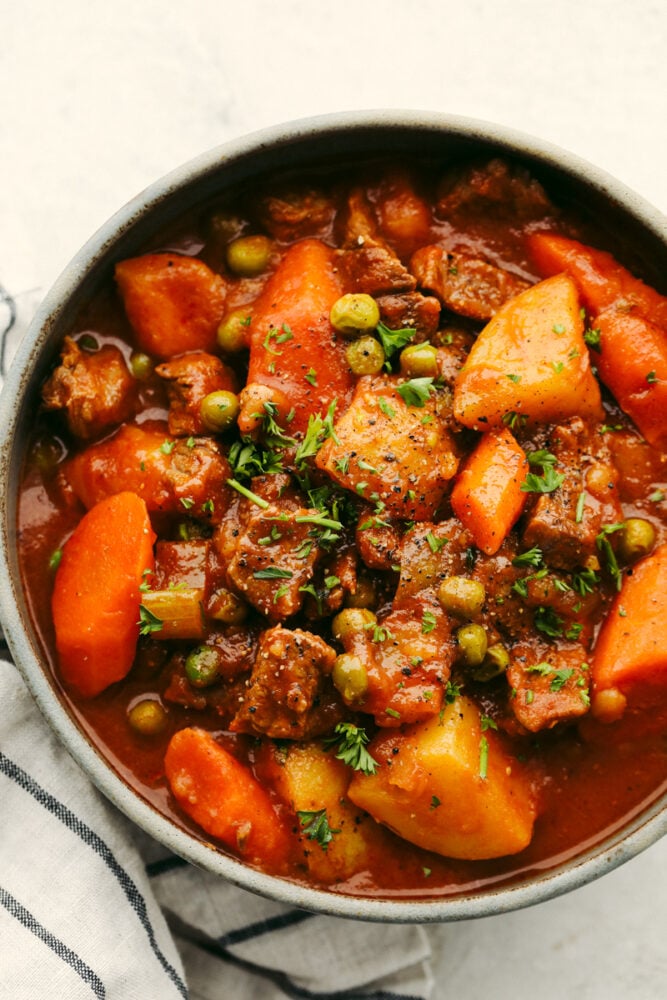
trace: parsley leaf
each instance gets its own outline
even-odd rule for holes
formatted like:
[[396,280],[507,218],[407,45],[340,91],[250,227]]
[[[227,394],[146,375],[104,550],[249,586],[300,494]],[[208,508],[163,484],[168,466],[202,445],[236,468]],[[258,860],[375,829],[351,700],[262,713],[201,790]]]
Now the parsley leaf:
[[543,558],[541,549],[537,546],[535,546],[530,549],[513,558],[512,561],[512,565],[517,567],[528,566],[538,567],[541,563]]
[[437,620],[434,613],[429,611],[423,611],[421,630],[422,634],[427,634],[431,632],[436,628]]
[[381,321],[376,328],[376,332],[384,350],[385,358],[390,358],[396,351],[400,350],[408,344],[412,339],[416,332],[414,327],[403,328],[393,330],[389,328]]
[[305,810],[297,811],[297,815],[303,832],[309,840],[313,840],[317,842],[323,850],[327,851],[327,846],[332,840],[334,835],[341,832],[339,829],[331,829],[325,809],[315,811]]
[[423,408],[431,393],[435,391],[433,385],[434,381],[433,377],[421,377],[414,378],[397,386],[396,390],[408,406]]
[[601,338],[601,331],[598,329],[586,329],[583,336],[585,342],[590,348],[598,353],[602,353]]
[[330,438],[337,444],[341,444],[334,427],[334,418],[337,401],[335,398],[328,408],[325,417],[318,413],[310,415],[306,432],[303,439],[297,448],[295,456],[295,463],[298,469],[302,469],[307,458],[315,456],[326,439]]
[[564,474],[555,472],[554,468],[557,458],[545,449],[540,450],[527,454],[527,460],[531,466],[539,466],[542,470],[542,476],[529,472],[520,487],[521,491],[545,494],[553,492],[563,484],[565,478]]
[[267,568],[255,571],[252,576],[256,579],[291,579],[293,575],[292,571],[280,569],[279,567],[267,567]]
[[367,775],[375,774],[378,764],[366,748],[369,738],[364,729],[351,723],[338,723],[334,730],[334,735],[325,739],[323,744],[325,748],[337,747],[336,757],[355,770],[358,770]]
[[162,630],[164,622],[141,603],[139,610],[140,617],[137,623],[140,627],[139,630],[140,635],[145,636]]

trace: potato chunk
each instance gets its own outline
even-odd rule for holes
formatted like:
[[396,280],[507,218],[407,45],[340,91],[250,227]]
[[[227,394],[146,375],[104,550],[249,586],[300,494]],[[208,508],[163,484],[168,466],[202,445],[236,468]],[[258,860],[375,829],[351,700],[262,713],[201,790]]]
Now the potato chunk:
[[583,339],[583,326],[576,287],[568,275],[557,275],[530,288],[506,303],[480,333],[456,382],[454,396],[454,411],[457,421],[479,431],[501,426],[505,415],[514,412],[541,423],[561,422],[575,415],[602,419],[600,391],[590,367],[588,350]]
[[325,883],[343,880],[369,867],[385,839],[387,834],[369,817],[347,800],[347,788],[352,772],[342,761],[335,759],[335,748],[325,752],[320,743],[289,744],[283,751],[272,744],[262,748],[259,767],[280,795],[296,813],[317,812],[324,809],[333,836],[330,842],[323,847],[302,832],[300,836],[306,864],[311,875]]
[[428,398],[419,405],[408,405],[398,391],[404,381],[394,376],[365,376],[360,378],[350,407],[335,424],[336,439],[328,439],[318,453],[315,464],[339,484],[371,502],[382,502],[387,516],[423,520],[432,518],[446,491],[447,482],[456,472],[459,461],[441,409],[449,410],[447,400],[438,392],[428,394]]
[[448,857],[475,860],[493,858],[518,853],[530,843],[536,808],[531,787],[518,762],[506,751],[499,735],[490,728],[482,732],[482,721],[477,707],[468,698],[460,697],[447,707],[441,719],[435,718],[407,727],[403,733],[377,736],[368,747],[380,766],[374,775],[356,774],[348,790],[349,798],[403,838],[419,846]]

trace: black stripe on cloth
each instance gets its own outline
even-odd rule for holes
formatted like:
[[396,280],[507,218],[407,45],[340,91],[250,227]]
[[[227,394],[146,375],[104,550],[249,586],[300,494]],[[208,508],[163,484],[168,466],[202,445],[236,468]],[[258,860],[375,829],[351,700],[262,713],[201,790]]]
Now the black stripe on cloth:
[[164,874],[173,870],[188,866],[189,864],[186,860],[176,855],[172,855],[155,861],[145,865],[146,874],[151,878]]
[[72,968],[92,991],[99,1000],[103,1000],[106,996],[106,991],[103,983],[93,970],[78,955],[47,929],[19,902],[10,893],[0,886],[0,903],[8,912],[14,918],[46,945],[64,962]]
[[298,924],[315,916],[314,913],[298,910],[293,910],[286,913],[280,914],[231,931],[216,940],[223,947],[247,941],[270,932]]
[[160,949],[149,918],[145,901],[131,877],[121,866],[106,843],[89,827],[62,803],[44,789],[27,773],[0,751],[0,771],[30,795],[75,834],[101,858],[119,883],[145,931],[153,952],[163,969],[182,996],[187,1000],[188,992],[186,985]]
[[328,992],[311,991],[294,983],[287,974],[266,968],[239,957],[217,942],[191,938],[178,927],[178,932],[188,939],[192,944],[224,962],[242,969],[256,976],[270,981],[289,997],[295,1000],[424,1000],[424,996],[401,994],[391,991],[377,990],[369,993],[356,990],[348,990]]

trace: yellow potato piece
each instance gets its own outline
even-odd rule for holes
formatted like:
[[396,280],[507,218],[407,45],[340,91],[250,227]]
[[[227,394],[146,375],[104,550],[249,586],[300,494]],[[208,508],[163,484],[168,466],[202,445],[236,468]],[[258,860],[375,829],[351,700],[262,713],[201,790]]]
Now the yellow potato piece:
[[347,790],[349,798],[403,838],[419,846],[448,857],[474,860],[494,858],[517,853],[529,844],[536,812],[534,799],[528,780],[517,761],[508,754],[498,733],[489,728],[483,733],[479,711],[471,700],[461,697],[447,707],[441,720],[437,717],[406,728],[403,734],[376,737],[368,748],[381,765],[374,776],[356,774]]
[[560,274],[534,285],[505,304],[480,333],[456,381],[454,393],[454,412],[457,420],[465,426],[482,431],[501,426],[506,415],[516,413],[540,423],[557,423],[576,415],[601,420],[603,415],[599,387],[590,367],[589,353],[583,338],[584,327],[576,287],[569,276]]
[[337,831],[324,850],[315,840],[302,835],[305,858],[309,871],[316,879],[326,883],[344,880],[356,873],[367,869],[387,838],[385,831],[347,799],[347,788],[353,771],[335,756],[335,748],[328,752],[322,749],[321,743],[290,744],[278,768],[272,770],[272,783],[276,790],[295,812],[326,810],[330,828]]

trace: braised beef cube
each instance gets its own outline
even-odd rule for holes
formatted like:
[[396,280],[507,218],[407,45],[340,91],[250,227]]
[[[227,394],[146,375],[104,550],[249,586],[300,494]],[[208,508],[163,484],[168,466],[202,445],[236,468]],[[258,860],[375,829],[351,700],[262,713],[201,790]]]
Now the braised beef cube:
[[367,677],[367,690],[354,703],[354,707],[373,715],[378,726],[395,727],[432,717],[440,711],[456,648],[452,637],[452,621],[444,612],[432,594],[421,594],[412,598],[370,627],[363,627],[356,631],[346,631],[341,640],[347,653],[358,658]]
[[553,492],[539,495],[527,512],[523,534],[524,548],[538,546],[542,551],[544,560],[548,565],[558,569],[571,570],[582,565],[590,558],[599,555],[596,540],[603,526],[619,522],[623,516],[617,489],[618,475],[601,435],[591,432],[580,418],[574,418],[566,424],[552,429],[548,441],[550,450],[557,460],[554,470],[564,476],[563,484]]
[[335,481],[379,508],[388,517],[422,520],[433,516],[445,493],[448,482],[456,472],[458,462],[452,438],[440,412],[447,402],[440,392],[431,393],[419,405],[406,403],[398,391],[405,381],[395,376],[367,376],[359,379],[352,402],[335,425],[336,437],[327,439],[317,455],[316,464]]
[[242,703],[230,726],[232,731],[263,734],[273,738],[305,739],[326,732],[341,717],[341,707],[325,683],[336,658],[336,652],[319,637],[300,629],[290,630],[279,625],[262,633],[256,658]]
[[170,461],[166,476],[167,485],[173,497],[173,509],[177,509],[177,504],[183,510],[198,518],[205,518],[211,525],[219,523],[228,507],[232,492],[226,483],[233,473],[217,442],[211,438],[199,437],[192,441],[178,440],[170,451]]
[[329,618],[342,608],[346,594],[354,594],[357,588],[357,555],[353,548],[337,549],[324,555],[317,565],[310,589],[305,593],[304,614],[311,620]]
[[394,604],[399,607],[408,599],[428,590],[436,592],[441,582],[447,576],[467,574],[474,564],[471,557],[467,557],[466,553],[470,552],[474,555],[472,536],[455,518],[437,524],[422,522],[407,530],[403,537],[399,554],[400,576]]
[[277,504],[264,509],[256,508],[247,511],[241,527],[235,535],[225,537],[221,543],[229,558],[225,568],[231,585],[245,600],[272,620],[284,620],[299,611],[303,604],[305,587],[311,582],[315,564],[321,553],[313,523],[321,514],[316,508],[298,508],[295,512]]
[[72,434],[84,440],[90,440],[129,417],[134,409],[136,399],[135,382],[127,368],[122,354],[118,348],[112,345],[105,345],[95,351],[82,350],[71,337],[65,337],[60,363],[43,386],[42,401],[46,410],[64,410],[66,421]]
[[456,252],[448,252],[439,246],[426,246],[416,251],[411,260],[410,266],[421,288],[433,293],[450,310],[460,315],[480,321],[487,321],[509,300],[529,287],[529,283],[513,274],[482,259]]
[[537,645],[527,642],[515,644],[511,653],[511,661],[506,674],[511,691],[510,706],[518,721],[531,733],[550,728],[559,723],[573,721],[587,713],[590,705],[589,689],[590,681],[586,650],[578,643],[555,646]]
[[365,293],[376,296],[415,290],[417,282],[415,278],[392,251],[382,246],[360,246],[358,249],[343,251],[338,255],[338,268],[346,291]]
[[437,208],[438,216],[447,219],[462,211],[472,214],[483,214],[512,222],[524,222],[531,219],[541,219],[554,213],[554,208],[540,183],[525,169],[496,158],[487,163],[455,168],[444,177],[440,185]]
[[386,244],[377,235],[377,221],[372,207],[363,188],[353,188],[348,197],[345,230],[343,245],[349,248],[357,248],[361,246],[382,246],[389,251]]
[[377,301],[382,321],[391,329],[398,329],[410,327],[414,328],[416,332],[412,342],[416,343],[429,339],[436,333],[439,324],[441,307],[438,299],[432,296],[425,296],[418,292],[407,292],[402,294],[386,295],[380,296]]
[[356,530],[356,541],[357,549],[362,560],[368,568],[381,571],[390,571],[398,562],[401,543],[401,535],[396,525],[392,524],[373,514],[372,508],[368,508],[359,519]]
[[168,423],[170,433],[175,436],[198,435],[206,432],[206,427],[202,420],[200,410],[203,399],[210,393],[222,390],[234,392],[237,387],[236,376],[232,369],[215,356],[200,351],[175,358],[156,367],[155,371],[167,384],[169,407]]
[[325,238],[330,232],[335,215],[335,205],[331,199],[322,192],[317,190],[297,191],[286,190],[276,195],[266,195],[260,200],[259,213],[260,219],[265,229],[276,239],[282,242],[289,243],[308,237]]

